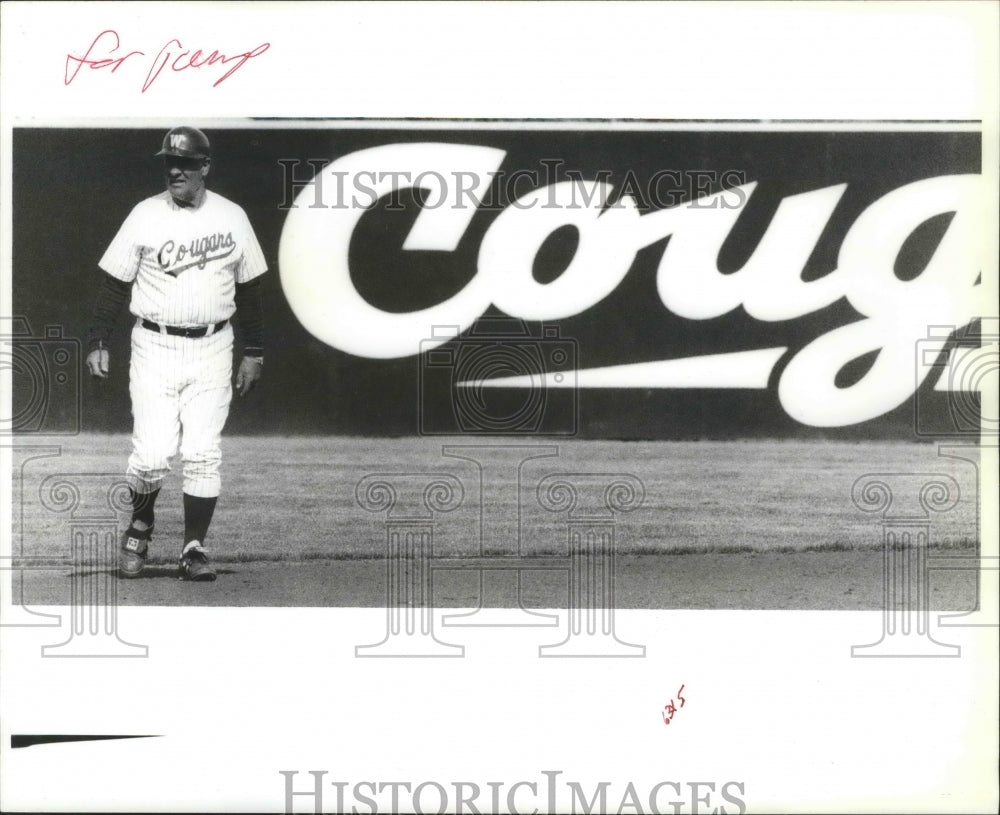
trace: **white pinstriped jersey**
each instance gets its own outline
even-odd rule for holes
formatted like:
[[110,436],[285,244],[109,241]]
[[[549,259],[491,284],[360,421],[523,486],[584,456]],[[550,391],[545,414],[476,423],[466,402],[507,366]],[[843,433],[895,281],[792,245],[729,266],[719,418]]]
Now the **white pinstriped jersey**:
[[125,282],[134,281],[130,309],[133,315],[167,325],[190,327],[215,323],[231,318],[235,310],[235,283],[245,283],[267,271],[266,261],[249,221],[242,207],[207,189],[203,202],[197,209],[178,206],[167,191],[144,200],[134,207],[99,262],[104,271]]

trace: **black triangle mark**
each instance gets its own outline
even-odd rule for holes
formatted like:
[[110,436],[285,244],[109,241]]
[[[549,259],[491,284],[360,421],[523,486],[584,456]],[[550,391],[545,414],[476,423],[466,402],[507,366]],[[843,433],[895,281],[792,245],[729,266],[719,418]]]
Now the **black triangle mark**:
[[161,737],[158,735],[90,735],[34,734],[30,735],[22,734],[13,734],[10,739],[12,749],[44,744],[89,741],[104,740]]

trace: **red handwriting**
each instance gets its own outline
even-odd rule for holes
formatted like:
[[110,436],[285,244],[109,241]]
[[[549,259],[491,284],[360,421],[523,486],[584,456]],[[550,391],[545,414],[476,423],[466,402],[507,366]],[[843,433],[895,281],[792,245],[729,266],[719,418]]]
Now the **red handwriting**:
[[[176,37],[166,42],[151,61],[140,91],[145,93],[168,67],[170,72],[179,73],[186,70],[208,68],[219,66],[228,69],[212,83],[212,87],[217,87],[250,60],[266,52],[271,43],[263,43],[250,50],[228,55],[216,49],[209,51],[188,48]],[[75,80],[84,66],[92,70],[110,69],[113,74],[131,57],[146,57],[145,51],[135,50],[118,55],[121,44],[119,33],[111,28],[98,34],[81,57],[67,53],[64,82],[68,86]],[[133,63],[143,61],[136,58]]]
[[[92,59],[91,55],[97,50],[100,43],[108,55],[112,54],[120,48],[120,38],[116,31],[106,30],[98,34],[82,57],[78,57],[68,54],[66,61],[64,84],[68,86],[77,76],[81,68],[86,65],[93,70],[110,67],[113,74],[129,57],[137,55],[144,56],[144,51],[132,51],[122,56],[115,58],[109,56],[104,58]],[[71,69],[71,63],[75,63],[75,67]],[[113,41],[113,47],[108,47]]]
[[264,53],[270,47],[270,43],[263,43],[250,51],[228,56],[214,50],[207,55],[200,49],[194,51],[182,50],[171,60],[172,52],[168,49],[175,43],[178,49],[184,49],[183,43],[176,39],[171,39],[161,50],[155,59],[142,87],[142,92],[146,91],[157,78],[168,62],[172,71],[178,72],[191,68],[199,68],[219,63],[226,65],[231,62],[235,62],[230,69],[212,84],[216,87],[252,58]]
[[682,694],[685,686],[682,684],[676,695],[680,703],[678,707],[673,698],[665,705],[661,714],[665,725],[669,725],[673,717],[678,709],[683,707],[686,701]]

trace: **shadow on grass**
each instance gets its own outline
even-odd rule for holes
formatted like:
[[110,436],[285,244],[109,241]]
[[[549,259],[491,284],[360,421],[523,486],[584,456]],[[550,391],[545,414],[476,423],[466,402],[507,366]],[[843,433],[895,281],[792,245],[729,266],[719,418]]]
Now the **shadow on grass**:
[[[645,557],[720,554],[770,555],[775,554],[827,553],[851,551],[868,552],[882,549],[881,541],[861,543],[832,542],[816,545],[777,544],[767,547],[739,544],[703,545],[681,543],[668,547],[658,544],[625,546],[615,552],[617,557],[641,556]],[[216,554],[211,559],[219,574],[236,574],[239,570],[222,568],[218,564],[306,563],[320,561],[385,561],[385,552],[333,552],[318,550],[310,550],[296,553],[282,552],[236,552]],[[148,561],[141,575],[132,579],[162,578],[179,574],[176,561]],[[955,541],[947,541],[928,547],[930,551],[978,551],[978,541],[968,538]],[[567,557],[563,548],[544,548],[520,557],[542,560]],[[482,555],[468,556],[453,554],[435,556],[434,560],[445,563],[451,560],[460,561],[468,557],[485,558],[506,556],[503,552],[487,552]],[[116,569],[91,569],[78,572],[82,576],[103,573],[116,574]],[[897,543],[892,548],[896,550],[918,548],[916,544]],[[28,562],[20,563],[15,558],[12,569],[30,569]]]
[[[66,574],[67,577],[77,576],[82,577],[102,575],[118,578],[121,582],[128,582],[155,579],[167,579],[182,580],[179,573],[179,568],[175,565],[169,565],[147,564],[139,575],[127,578],[120,578],[117,568],[87,568]],[[216,567],[217,575],[239,574],[239,570],[235,569],[220,568]],[[202,582],[186,580],[182,582]]]

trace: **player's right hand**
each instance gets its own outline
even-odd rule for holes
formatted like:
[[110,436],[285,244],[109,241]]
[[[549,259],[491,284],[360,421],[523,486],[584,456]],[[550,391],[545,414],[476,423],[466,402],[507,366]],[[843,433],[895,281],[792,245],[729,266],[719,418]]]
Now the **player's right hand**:
[[103,379],[107,378],[109,370],[109,352],[105,349],[95,349],[89,353],[86,359],[86,364],[91,376]]

